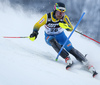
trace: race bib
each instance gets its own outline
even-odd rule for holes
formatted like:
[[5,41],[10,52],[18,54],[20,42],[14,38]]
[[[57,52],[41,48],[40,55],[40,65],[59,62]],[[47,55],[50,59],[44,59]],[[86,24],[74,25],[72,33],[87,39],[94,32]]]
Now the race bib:
[[56,28],[50,28],[45,25],[45,32],[48,34],[53,35],[54,34],[58,34],[62,32],[64,30],[60,27]]

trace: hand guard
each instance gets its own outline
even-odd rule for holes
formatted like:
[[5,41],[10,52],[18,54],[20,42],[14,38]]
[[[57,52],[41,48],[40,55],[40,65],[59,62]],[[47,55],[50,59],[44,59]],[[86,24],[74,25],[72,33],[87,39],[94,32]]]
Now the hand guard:
[[68,31],[72,31],[73,29],[68,25],[64,23],[59,22],[59,26],[62,28],[67,30]]
[[39,31],[33,31],[32,35],[31,33],[29,38],[32,42],[33,41],[37,38],[38,32]]

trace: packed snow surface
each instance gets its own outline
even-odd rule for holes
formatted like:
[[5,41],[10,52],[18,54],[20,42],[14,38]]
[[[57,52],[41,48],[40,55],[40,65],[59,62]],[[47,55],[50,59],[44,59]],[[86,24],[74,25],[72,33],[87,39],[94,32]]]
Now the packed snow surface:
[[[92,74],[85,70],[84,70],[82,65],[71,55],[70,56],[72,60],[73,60],[75,64],[71,69],[67,70],[65,69],[66,65],[65,61],[60,57],[59,57],[58,61],[55,61],[57,54],[53,49],[53,48],[49,46],[45,43],[44,36],[44,27],[42,27],[40,28],[38,38],[33,42],[31,41],[27,38],[3,38],[3,36],[18,37],[25,36],[29,36],[32,32],[34,24],[44,15],[41,14],[28,12],[24,12],[20,7],[20,6],[15,9],[14,9],[7,5],[3,4],[0,3],[0,85],[100,85],[100,75],[98,74],[99,75],[95,78],[92,77]],[[88,53],[87,58],[92,65],[94,66],[98,73],[100,73],[100,46],[92,41],[76,33],[74,33],[70,39],[74,47],[84,54],[84,55]],[[69,36],[70,32],[65,31],[66,35]]]

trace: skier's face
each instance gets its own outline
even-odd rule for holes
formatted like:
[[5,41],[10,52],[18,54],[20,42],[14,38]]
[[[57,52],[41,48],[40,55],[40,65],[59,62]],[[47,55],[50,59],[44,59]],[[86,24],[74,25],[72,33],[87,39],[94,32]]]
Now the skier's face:
[[55,16],[57,19],[61,19],[65,14],[65,12],[56,11]]

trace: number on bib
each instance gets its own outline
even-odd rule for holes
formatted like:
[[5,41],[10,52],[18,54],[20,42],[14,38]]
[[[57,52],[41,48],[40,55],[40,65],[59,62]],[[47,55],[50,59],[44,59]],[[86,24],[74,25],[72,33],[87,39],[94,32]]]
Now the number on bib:
[[57,32],[59,30],[56,28],[51,28],[51,32]]

